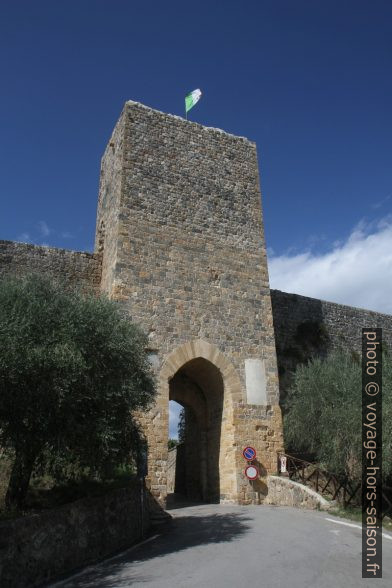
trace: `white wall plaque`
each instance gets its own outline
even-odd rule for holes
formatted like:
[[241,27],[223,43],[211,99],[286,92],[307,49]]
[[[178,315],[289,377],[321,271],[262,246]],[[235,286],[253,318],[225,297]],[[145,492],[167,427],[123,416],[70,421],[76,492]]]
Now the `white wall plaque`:
[[263,405],[267,405],[266,377],[264,360],[260,359],[245,359],[245,376],[246,384],[247,404]]

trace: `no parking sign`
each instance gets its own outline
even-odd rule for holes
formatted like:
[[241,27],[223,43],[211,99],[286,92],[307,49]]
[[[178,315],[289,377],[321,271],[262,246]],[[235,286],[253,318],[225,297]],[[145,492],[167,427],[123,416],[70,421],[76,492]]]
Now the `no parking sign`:
[[256,457],[256,451],[253,447],[249,446],[245,447],[242,453],[243,457],[248,461],[253,461]]

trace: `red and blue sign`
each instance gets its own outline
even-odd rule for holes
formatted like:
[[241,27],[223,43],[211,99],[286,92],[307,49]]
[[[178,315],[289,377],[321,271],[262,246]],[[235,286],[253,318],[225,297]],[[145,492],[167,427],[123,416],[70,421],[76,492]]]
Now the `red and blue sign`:
[[256,451],[253,447],[249,446],[248,446],[246,447],[245,447],[242,453],[244,458],[248,461],[251,461],[255,459],[256,457]]
[[252,465],[248,465],[250,466],[247,466],[244,473],[249,480],[254,480],[258,478],[259,476],[259,472],[257,467]]

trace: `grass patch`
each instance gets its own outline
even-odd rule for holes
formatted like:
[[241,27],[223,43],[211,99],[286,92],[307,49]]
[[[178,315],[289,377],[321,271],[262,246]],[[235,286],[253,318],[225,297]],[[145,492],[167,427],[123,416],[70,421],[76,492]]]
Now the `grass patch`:
[[[351,507],[343,508],[342,506],[338,506],[328,511],[331,514],[338,517],[347,519],[355,522],[361,525],[362,523],[362,511],[361,507]],[[385,530],[392,531],[392,521],[390,517],[385,517],[382,525]]]

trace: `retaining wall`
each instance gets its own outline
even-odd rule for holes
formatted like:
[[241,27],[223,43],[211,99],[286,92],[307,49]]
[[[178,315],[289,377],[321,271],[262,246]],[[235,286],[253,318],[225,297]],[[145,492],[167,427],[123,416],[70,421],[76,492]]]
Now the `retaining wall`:
[[99,497],[82,499],[53,510],[16,519],[0,522],[0,587],[5,588],[27,588],[39,586],[63,574],[72,572],[74,569],[104,558],[127,548],[142,538],[150,525],[149,509],[146,496],[142,517],[140,484],[136,483],[131,487],[121,488]]

